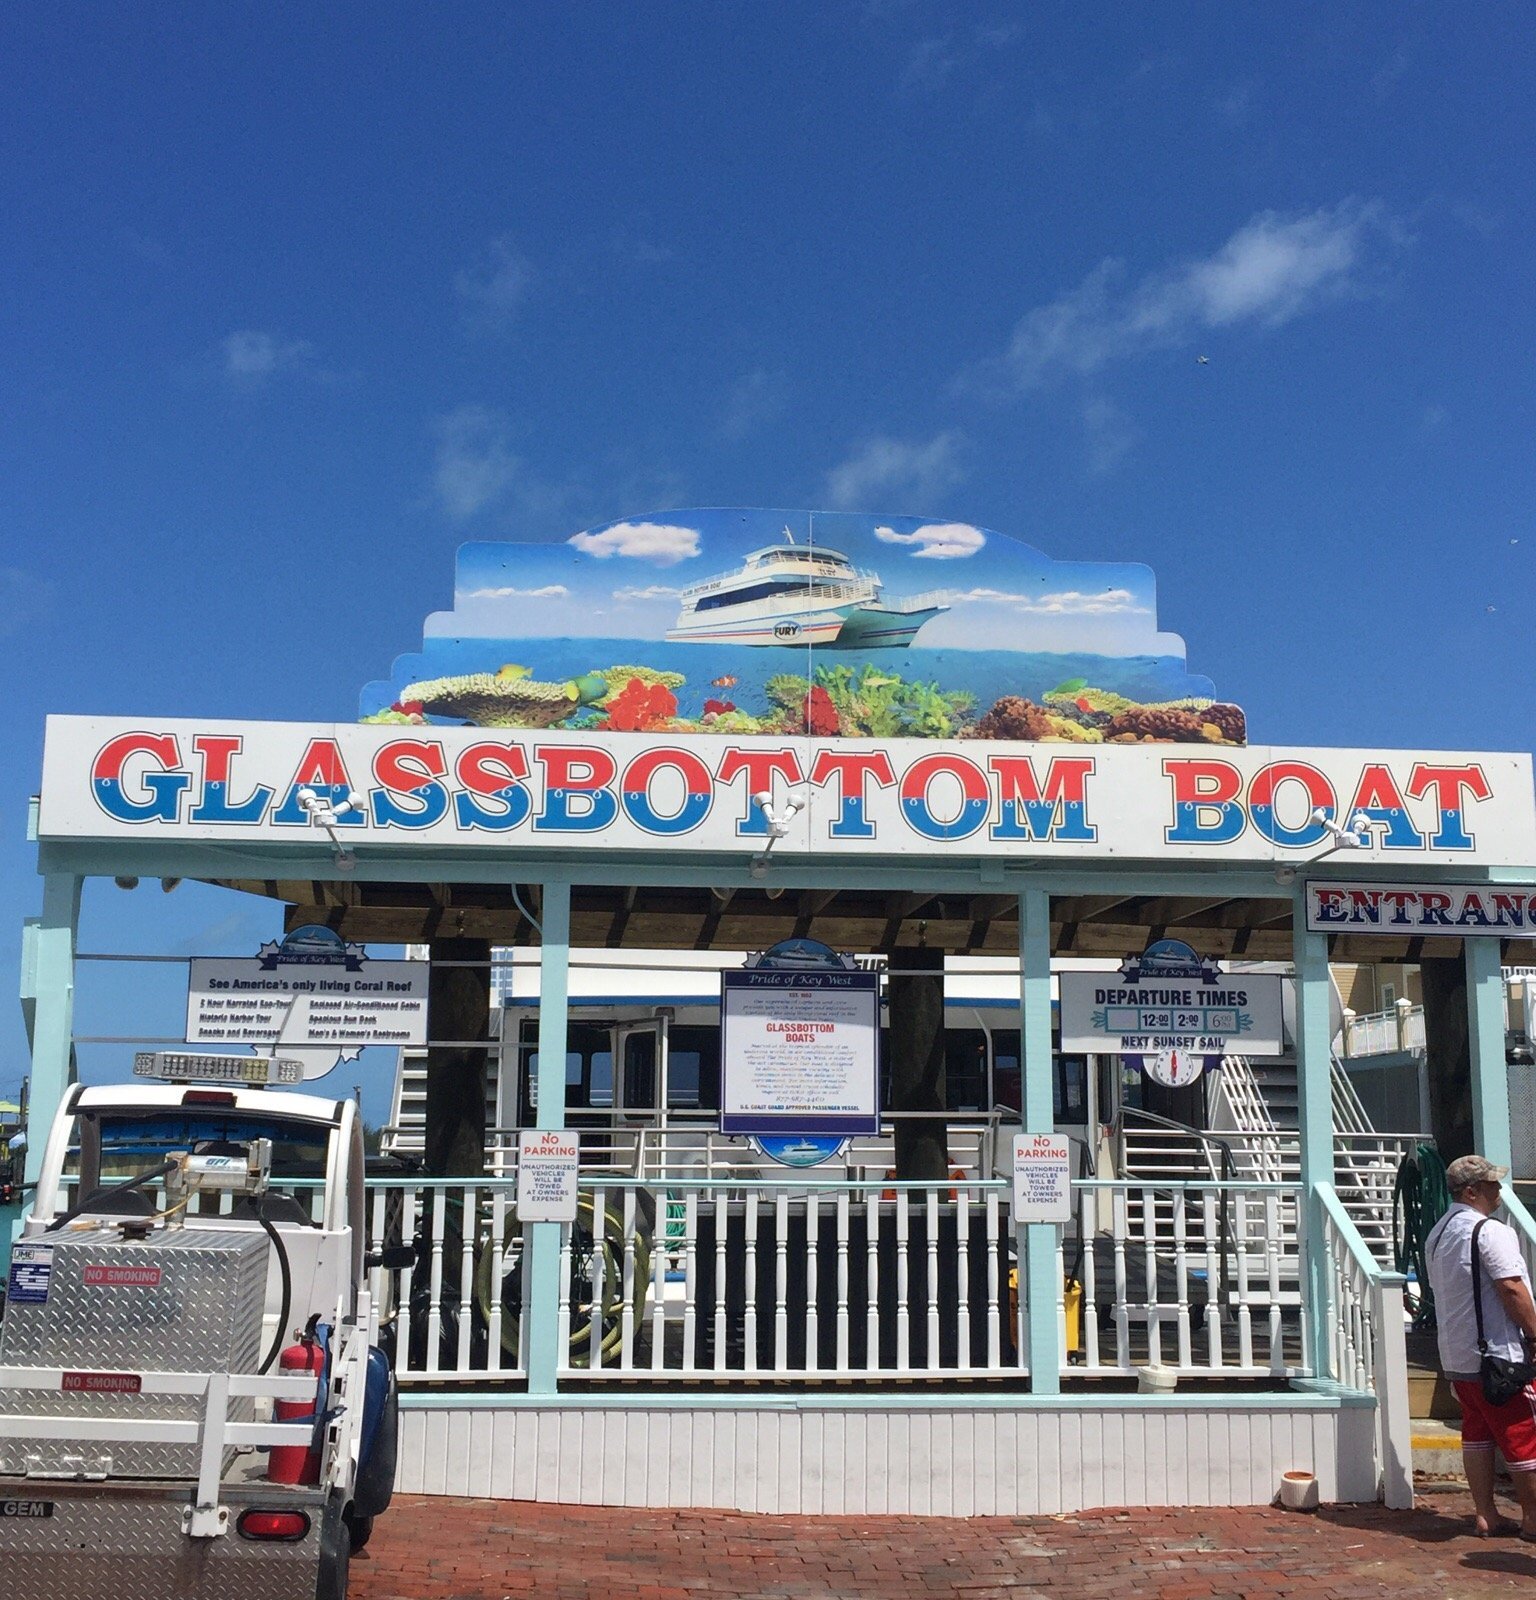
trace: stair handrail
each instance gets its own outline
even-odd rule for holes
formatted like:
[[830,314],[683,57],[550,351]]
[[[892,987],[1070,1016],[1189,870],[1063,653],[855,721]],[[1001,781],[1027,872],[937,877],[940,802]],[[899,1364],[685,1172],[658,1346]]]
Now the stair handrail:
[[[1327,1300],[1325,1307],[1329,1376],[1347,1387],[1369,1386],[1376,1398],[1375,1441],[1383,1498],[1390,1509],[1411,1509],[1414,1503],[1410,1409],[1403,1304],[1405,1276],[1382,1268],[1370,1251],[1331,1183],[1320,1181],[1313,1187],[1322,1215],[1322,1236],[1310,1248],[1322,1251]],[[1356,1284],[1364,1286],[1364,1295],[1356,1293]]]
[[1284,1181],[1283,1164],[1279,1148],[1280,1131],[1246,1056],[1231,1055],[1222,1057],[1219,1084],[1240,1127],[1234,1130],[1253,1142],[1247,1147],[1254,1169],[1251,1176],[1260,1181]]
[[1236,1179],[1235,1163],[1231,1145],[1223,1138],[1210,1132],[1162,1115],[1137,1108],[1122,1106],[1112,1127],[1118,1144],[1124,1149],[1125,1118],[1134,1117],[1154,1125],[1193,1136],[1204,1147],[1214,1145],[1221,1153],[1219,1174],[1206,1148],[1205,1161],[1212,1174],[1221,1186],[1218,1192],[1218,1233],[1217,1246],[1222,1283],[1231,1281],[1228,1272],[1231,1240],[1230,1217],[1231,1191]]

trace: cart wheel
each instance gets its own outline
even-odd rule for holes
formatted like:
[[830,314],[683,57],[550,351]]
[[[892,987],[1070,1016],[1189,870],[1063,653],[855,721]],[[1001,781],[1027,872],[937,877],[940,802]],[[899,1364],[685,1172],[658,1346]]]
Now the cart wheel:
[[351,1532],[340,1495],[334,1492],[327,1501],[321,1522],[319,1562],[316,1579],[316,1600],[346,1600],[352,1544]]
[[371,1537],[375,1520],[373,1516],[358,1516],[349,1514],[346,1520],[350,1536],[350,1550],[354,1553],[365,1548]]

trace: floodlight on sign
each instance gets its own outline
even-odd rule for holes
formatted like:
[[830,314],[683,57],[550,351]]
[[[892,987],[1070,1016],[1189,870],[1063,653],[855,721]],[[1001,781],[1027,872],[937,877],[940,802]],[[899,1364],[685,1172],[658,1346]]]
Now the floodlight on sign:
[[303,1065],[295,1059],[267,1056],[238,1056],[226,1054],[158,1051],[135,1053],[134,1076],[172,1082],[209,1082],[243,1084],[248,1086],[297,1085],[303,1081]]

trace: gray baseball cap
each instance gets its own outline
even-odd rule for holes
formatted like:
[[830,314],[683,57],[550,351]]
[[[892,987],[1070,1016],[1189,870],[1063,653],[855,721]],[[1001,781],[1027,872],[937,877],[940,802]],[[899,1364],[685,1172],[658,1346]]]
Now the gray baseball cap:
[[1453,1160],[1447,1168],[1446,1177],[1449,1190],[1454,1193],[1481,1182],[1500,1181],[1508,1176],[1509,1168],[1495,1164],[1480,1155],[1470,1154]]

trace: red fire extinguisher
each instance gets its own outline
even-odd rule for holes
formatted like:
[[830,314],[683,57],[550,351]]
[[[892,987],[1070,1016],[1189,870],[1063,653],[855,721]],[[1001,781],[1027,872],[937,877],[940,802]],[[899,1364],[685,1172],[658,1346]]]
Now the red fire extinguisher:
[[[321,1458],[320,1449],[307,1445],[273,1445],[269,1452],[268,1481],[286,1484],[317,1484],[320,1478]],[[310,1373],[318,1381],[325,1364],[325,1353],[310,1328],[298,1336],[298,1342],[284,1349],[279,1357],[279,1367],[284,1377]],[[303,1400],[275,1400],[274,1405],[274,1422],[312,1419],[318,1402],[316,1396]]]

